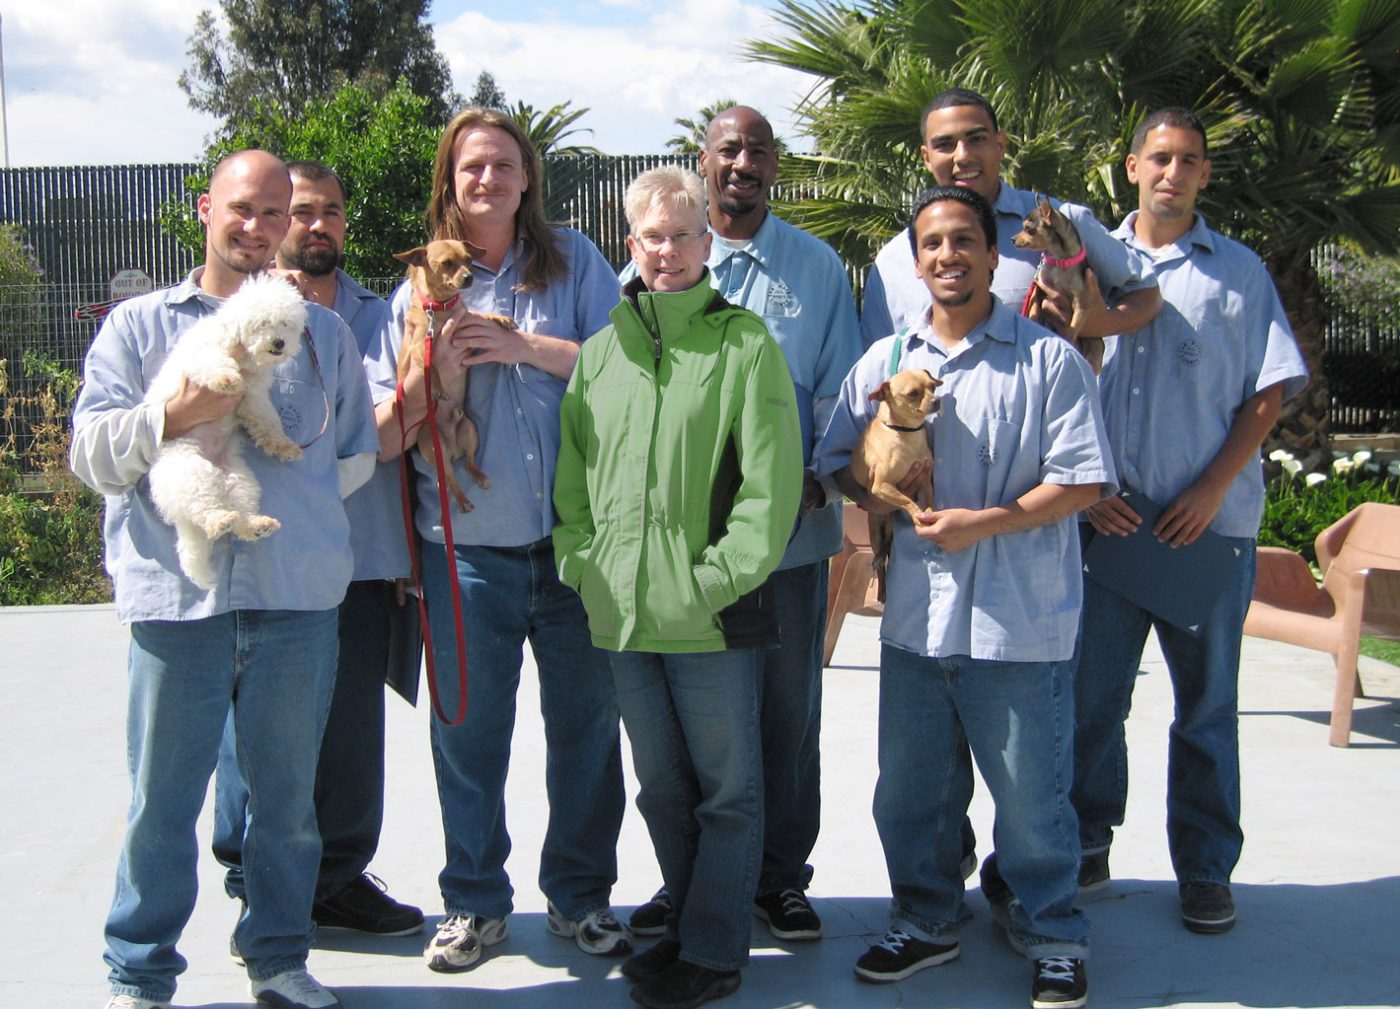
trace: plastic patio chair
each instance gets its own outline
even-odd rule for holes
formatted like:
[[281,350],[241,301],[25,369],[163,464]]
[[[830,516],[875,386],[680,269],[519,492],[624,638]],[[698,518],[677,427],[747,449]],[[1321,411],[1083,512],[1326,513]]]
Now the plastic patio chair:
[[1316,536],[1316,552],[1323,579],[1318,586],[1306,561],[1292,550],[1264,547],[1258,549],[1256,585],[1244,625],[1246,635],[1284,642],[1333,655],[1337,673],[1330,723],[1330,745],[1344,747],[1350,743],[1354,697],[1363,696],[1357,670],[1359,639],[1364,634],[1400,641],[1400,506],[1366,502]]
[[829,666],[846,615],[850,613],[873,616],[882,615],[884,607],[877,597],[877,587],[873,572],[873,552],[870,545],[867,513],[851,502],[846,502],[843,507],[843,546],[841,552],[832,558],[829,577],[827,626],[824,645],[823,666]]

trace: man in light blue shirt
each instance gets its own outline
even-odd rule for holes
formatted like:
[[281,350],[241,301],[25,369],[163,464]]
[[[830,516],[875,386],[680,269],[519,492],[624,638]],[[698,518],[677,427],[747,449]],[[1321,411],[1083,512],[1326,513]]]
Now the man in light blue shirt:
[[[1114,234],[1127,246],[1152,257],[1166,306],[1149,327],[1122,339],[1102,378],[1102,399],[1111,442],[1123,485],[1164,507],[1150,534],[1176,548],[1193,543],[1208,529],[1231,540],[1240,554],[1232,577],[1198,635],[1180,630],[1093,581],[1085,582],[1084,624],[1075,679],[1076,719],[1074,798],[1086,866],[1086,881],[1100,886],[1109,883],[1108,854],[1114,828],[1124,821],[1127,787],[1125,721],[1147,631],[1154,627],[1171,675],[1176,705],[1168,756],[1167,833],[1185,928],[1205,935],[1227,931],[1236,919],[1229,881],[1241,849],[1237,684],[1243,620],[1253,591],[1256,538],[1266,493],[1258,448],[1278,418],[1283,400],[1302,390],[1308,373],[1267,270],[1253,251],[1209,229],[1194,205],[1211,174],[1205,132],[1200,120],[1186,109],[1166,108],[1147,115],[1135,133],[1127,163],[1129,179],[1139,186],[1139,206]],[[1141,516],[1122,499],[1110,498],[1087,510],[1086,545],[1094,535],[1129,535],[1141,524]]]
[[[394,579],[410,575],[398,464],[378,463],[370,480],[345,500],[355,565],[352,581],[339,608],[339,647],[334,692],[323,738],[316,782],[316,814],[323,850],[312,918],[319,926],[398,936],[420,931],[424,920],[419,908],[397,902],[366,870],[378,846],[383,816],[384,760],[384,682],[389,663],[391,621],[397,606]],[[392,321],[388,304],[340,270],[346,234],[345,196],[341,180],[330,168],[317,162],[299,161],[288,163],[293,185],[288,231],[277,252],[277,266],[298,285],[307,300],[331,308],[349,326],[362,357],[389,338]],[[241,851],[246,822],[247,789],[237,769],[234,732],[230,721],[221,751],[217,776],[214,852],[229,869],[224,886],[232,897],[244,897]]]
[[[544,218],[542,161],[516,122],[501,112],[469,106],[449,123],[439,144],[428,216],[432,236],[472,242],[480,251],[472,265],[473,280],[436,335],[435,367],[468,370],[467,409],[481,432],[477,463],[489,478],[489,488],[474,484],[459,459],[456,479],[470,489],[473,511],[448,513],[455,550],[449,555],[435,469],[415,451],[411,456],[419,489],[417,527],[424,540],[422,567],[441,704],[448,713],[465,703],[464,721],[453,726],[433,718],[431,740],[446,843],[446,863],[439,877],[446,914],[423,952],[427,968],[443,973],[470,970],[490,946],[505,940],[514,891],[504,865],[511,847],[504,798],[524,644],[530,642],[536,663],[548,753],[546,783],[550,813],[540,857],[539,885],[547,898],[547,928],[593,955],[619,956],[631,949],[630,937],[609,906],[616,876],[616,844],[625,805],[621,764],[619,715],[609,660],[591,641],[582,602],[557,576],[552,538],[554,471],[560,443],[559,407],[581,343],[605,326],[621,295],[615,273],[595,245],[574,229],[549,226]],[[392,297],[393,338],[374,351],[367,367],[378,404],[382,460],[398,459],[427,413],[421,367],[406,374],[402,401],[395,398],[396,366],[404,319],[414,293],[406,283]],[[460,590],[470,699],[460,697],[452,583]],[[484,317],[485,313],[508,316],[514,328]]]
[[[937,184],[971,187],[993,206],[997,221],[999,263],[991,290],[1012,312],[1020,312],[1028,290],[1035,279],[1041,250],[1017,248],[1012,240],[1037,201],[1034,193],[1010,187],[999,178],[1007,141],[990,103],[974,91],[953,87],[932,98],[922,115],[922,160]],[[1115,240],[1086,207],[1051,200],[1076,227],[1087,253],[1087,262],[1098,284],[1089,284],[1090,316],[1080,335],[1100,337],[1137,330],[1154,316],[1161,304],[1147,260]],[[884,336],[918,324],[929,308],[929,293],[915,272],[907,231],[893,237],[879,252],[867,278],[862,300],[861,329],[866,346]],[[1061,328],[1069,316],[1054,302],[1047,307],[1047,322]],[[1100,288],[1113,303],[1105,306]]]
[[[804,438],[804,466],[831,414],[842,379],[862,351],[854,302],[843,264],[829,245],[778,218],[769,210],[768,195],[778,171],[778,155],[770,123],[752,107],[734,106],[718,114],[709,126],[699,165],[708,190],[708,218],[713,240],[708,261],[712,285],[731,303],[758,313],[783,352],[794,383]],[[828,560],[842,545],[841,499],[829,500],[809,468],[805,480],[801,517],[777,571],[768,580],[782,637],[780,645],[766,650],[760,719],[764,764],[764,852],[754,910],[776,937],[793,941],[820,937],[823,923],[804,894],[813,869],[807,864],[820,826],[820,756],[821,682],[827,604]],[[629,924],[638,934],[661,934],[671,907],[664,889],[635,911]],[[622,278],[636,274],[630,265]]]
[[186,963],[175,947],[196,900],[196,823],[231,704],[251,814],[246,835],[247,904],[235,931],[255,999],[277,1005],[327,1009],[341,1003],[305,971],[320,848],[313,797],[317,757],[335,669],[337,609],[352,574],[349,527],[341,501],[369,477],[378,443],[368,389],[352,334],[332,312],[309,304],[304,351],[278,367],[271,395],[287,435],[303,447],[301,459],[281,463],[250,445],[243,456],[262,486],[261,511],[281,521],[281,530],[251,543],[225,536],[212,547],[216,586],[205,592],[183,575],[176,558],[174,530],[154,510],[146,474],[161,442],[231,412],[240,400],[187,382],[167,404],[143,402],[144,393],[178,338],[270,262],[287,228],[291,183],[284,163],[263,151],[244,151],[219,163],[198,209],[207,233],[205,262],[183,284],[120,304],[104,323],[87,356],[84,386],[75,407],[71,463],[77,476],[107,496],[104,536],[119,618],[130,623],[128,747],[133,797],[106,934],[112,1009],[166,1009]]
[[[1090,368],[1065,340],[1008,310],[989,290],[998,259],[991,206],[972,189],[944,186],[923,195],[911,217],[914,253],[932,299],[929,314],[911,333],[884,338],[869,349],[847,378],[817,455],[816,469],[866,509],[891,510],[858,484],[850,470],[851,450],[877,411],[869,396],[898,368],[924,368],[941,381],[940,408],[931,419],[934,507],[915,522],[897,513],[881,635],[879,777],[873,806],[893,891],[891,929],[855,965],[860,979],[890,983],[954,958],[965,919],[962,826],[972,792],[974,756],[996,804],[998,855],[1020,900],[1009,905],[1008,936],[1033,962],[1033,1001],[1073,1007],[1085,1002],[1088,922],[1074,905],[1079,857],[1076,827],[1067,794],[1071,757],[1071,684],[1067,668],[1078,623],[1081,592],[1073,514],[1113,489],[1115,480]],[[928,472],[911,473],[902,486],[911,493]]]

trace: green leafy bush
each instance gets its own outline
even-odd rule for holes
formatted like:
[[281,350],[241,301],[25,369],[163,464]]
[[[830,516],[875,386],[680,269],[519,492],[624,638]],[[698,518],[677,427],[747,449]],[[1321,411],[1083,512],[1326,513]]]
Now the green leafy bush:
[[[103,570],[102,499],[68,472],[69,416],[79,383],[77,374],[31,351],[24,354],[23,367],[29,378],[42,377],[35,392],[11,396],[8,361],[0,360],[0,518],[0,605],[40,605],[103,602],[111,600],[111,585]],[[15,438],[15,416],[20,410],[43,418],[33,427],[34,443],[28,460],[38,463],[38,472],[30,481],[37,490],[21,485]]]
[[1301,554],[1316,568],[1314,541],[1319,533],[1362,503],[1373,501],[1392,504],[1400,500],[1400,462],[1392,462],[1384,469],[1374,461],[1370,450],[1360,449],[1350,455],[1334,453],[1331,473],[1302,473],[1302,465],[1289,453],[1281,449],[1270,454],[1270,460],[1279,465],[1280,473],[1267,487],[1265,508],[1258,541],[1260,545],[1285,547]]

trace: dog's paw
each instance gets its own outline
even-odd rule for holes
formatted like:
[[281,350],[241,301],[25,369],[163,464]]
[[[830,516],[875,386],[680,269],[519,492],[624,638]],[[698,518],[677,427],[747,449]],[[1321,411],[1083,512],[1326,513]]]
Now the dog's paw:
[[262,515],[243,516],[234,531],[239,540],[252,541],[264,538],[278,531],[281,527],[280,521],[270,516]]
[[202,384],[212,391],[227,395],[237,394],[245,391],[246,384],[242,374],[237,368],[230,368],[213,371],[206,375]]
[[260,443],[259,447],[272,457],[285,462],[293,462],[301,459],[303,455],[302,449],[294,442],[289,439],[283,440],[270,440],[266,443]]

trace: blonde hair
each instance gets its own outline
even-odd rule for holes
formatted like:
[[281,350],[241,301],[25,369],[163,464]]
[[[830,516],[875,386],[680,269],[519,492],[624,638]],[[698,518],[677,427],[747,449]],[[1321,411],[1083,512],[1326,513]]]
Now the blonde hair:
[[543,163],[529,137],[514,119],[500,110],[469,106],[455,116],[445,129],[439,142],[434,163],[431,198],[425,215],[429,239],[451,239],[466,241],[470,239],[465,219],[457,203],[455,187],[455,149],[460,135],[474,129],[490,127],[505,131],[520,149],[527,185],[515,218],[517,236],[525,239],[520,291],[542,290],[551,283],[568,277],[569,268],[554,231],[546,219],[544,207]]
[[635,233],[640,221],[655,208],[662,207],[681,212],[692,211],[702,228],[706,228],[706,195],[703,180],[694,172],[673,165],[660,167],[646,171],[637,176],[627,188],[624,199],[624,207],[630,230]]

